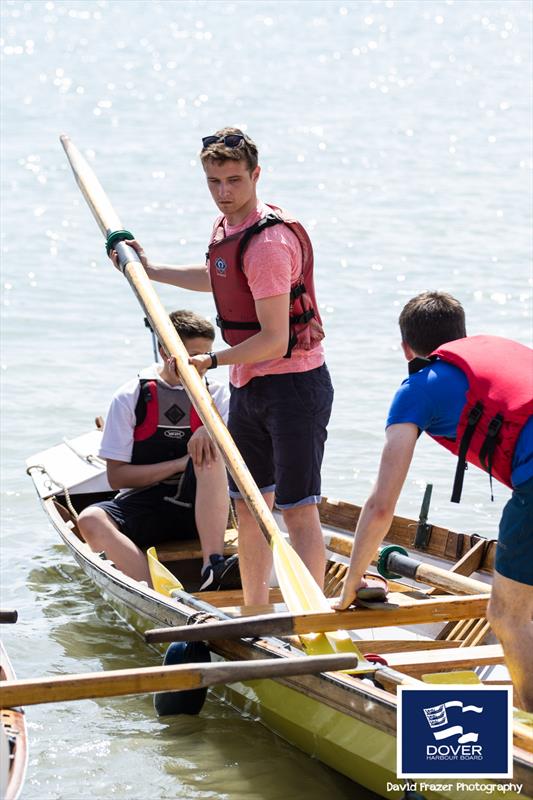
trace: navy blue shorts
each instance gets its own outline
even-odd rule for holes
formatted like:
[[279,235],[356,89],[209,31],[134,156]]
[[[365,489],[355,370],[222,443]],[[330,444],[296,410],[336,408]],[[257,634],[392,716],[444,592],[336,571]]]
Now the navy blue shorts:
[[533,478],[514,488],[511,498],[504,508],[500,522],[495,563],[495,570],[503,576],[521,583],[533,586]]
[[[321,468],[333,398],[333,388],[326,364],[310,371],[270,375],[254,378],[242,387],[231,387],[228,427],[261,493],[274,492],[276,505],[281,509],[319,502],[321,491]],[[241,497],[237,487],[230,476],[230,495],[235,498]]]
[[[192,463],[189,461],[180,484],[161,484],[142,490],[129,492],[110,501],[105,501],[95,504],[106,512],[115,523],[119,530],[141,548],[148,547],[161,541],[190,539],[198,536],[195,520],[195,508],[196,480]],[[169,497],[179,500],[180,505],[165,499]]]

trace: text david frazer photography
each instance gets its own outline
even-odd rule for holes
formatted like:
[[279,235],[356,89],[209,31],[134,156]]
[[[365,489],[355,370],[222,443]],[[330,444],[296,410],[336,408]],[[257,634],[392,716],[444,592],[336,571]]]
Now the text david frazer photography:
[[510,782],[506,783],[499,783],[472,781],[468,782],[441,783],[421,781],[389,782],[386,785],[387,792],[402,792],[406,793],[417,792],[450,792],[453,790],[467,794],[475,792],[497,797],[505,797],[510,793],[522,794],[523,784]]

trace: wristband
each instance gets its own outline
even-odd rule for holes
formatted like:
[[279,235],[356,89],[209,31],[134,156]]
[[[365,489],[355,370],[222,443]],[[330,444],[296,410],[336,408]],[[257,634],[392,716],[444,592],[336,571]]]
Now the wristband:
[[217,368],[218,364],[218,360],[215,352],[211,351],[206,354],[209,355],[211,359],[211,365],[207,368],[209,369],[213,369]]

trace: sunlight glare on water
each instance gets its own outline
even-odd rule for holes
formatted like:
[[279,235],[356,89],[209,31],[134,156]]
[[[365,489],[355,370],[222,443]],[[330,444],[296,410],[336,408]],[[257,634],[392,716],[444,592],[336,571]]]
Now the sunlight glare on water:
[[[327,330],[327,355],[336,393],[323,474],[323,493],[361,503],[374,482],[389,399],[405,373],[397,326],[398,313],[409,298],[427,288],[448,290],[465,304],[469,333],[487,332],[531,343],[530,211],[531,207],[531,6],[519,0],[308,1],[209,0],[6,0],[1,7],[3,169],[1,251],[2,354],[2,606],[19,608],[19,624],[2,632],[20,677],[156,664],[160,658],[121,622],[61,546],[42,513],[23,465],[29,455],[90,429],[95,414],[105,414],[112,391],[151,359],[151,346],[137,302],[105,255],[102,239],[73,180],[57,137],[67,132],[97,172],[125,226],[134,232],[156,262],[201,263],[215,215],[198,158],[201,138],[227,124],[238,124],[258,142],[262,164],[261,197],[291,210],[308,228],[315,247],[317,294]],[[211,800],[365,799],[365,792],[212,697],[199,719],[157,721],[148,696],[29,709],[31,749],[25,800],[204,798]],[[498,512],[508,492],[498,485],[491,504],[487,477],[469,470],[460,507],[448,503],[454,464],[434,443],[421,440],[398,510],[416,518],[426,481],[435,483],[431,519],[456,529],[496,537]],[[190,306],[214,318],[211,298],[157,287],[168,309]]]

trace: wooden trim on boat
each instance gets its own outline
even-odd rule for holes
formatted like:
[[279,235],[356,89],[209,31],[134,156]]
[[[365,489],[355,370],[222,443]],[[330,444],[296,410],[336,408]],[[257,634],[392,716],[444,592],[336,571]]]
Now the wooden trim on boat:
[[[28,758],[28,746],[27,731],[24,710],[16,708],[0,708],[0,723],[8,740],[10,752],[8,765],[0,765],[1,770],[8,768],[8,779],[5,794],[1,800],[17,800],[22,790],[26,773]],[[0,641],[0,682],[15,680],[15,674],[3,644]]]

